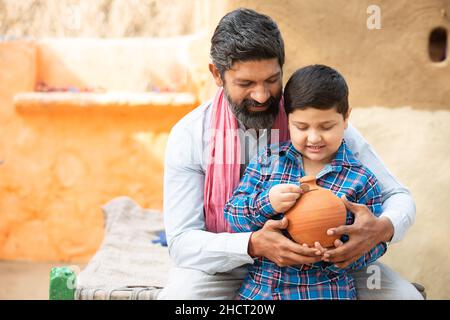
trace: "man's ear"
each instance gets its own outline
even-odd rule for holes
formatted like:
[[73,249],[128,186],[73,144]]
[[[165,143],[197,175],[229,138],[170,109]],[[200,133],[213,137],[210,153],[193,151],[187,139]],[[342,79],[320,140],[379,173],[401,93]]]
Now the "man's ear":
[[352,109],[350,106],[349,108],[346,115],[345,120],[345,129],[349,128],[348,127],[348,123],[349,119]]
[[209,64],[209,69],[213,77],[215,82],[218,87],[222,87],[223,86],[223,82],[219,71],[214,64],[210,63]]

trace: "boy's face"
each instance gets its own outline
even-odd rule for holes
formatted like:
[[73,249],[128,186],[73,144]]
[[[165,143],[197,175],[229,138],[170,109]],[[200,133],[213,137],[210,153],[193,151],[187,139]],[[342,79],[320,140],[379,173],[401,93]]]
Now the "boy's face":
[[327,110],[322,110],[314,108],[308,108],[304,110],[297,109],[288,116],[291,141],[296,150],[300,152],[304,158],[323,164],[329,163],[340,146],[344,135],[344,131],[348,125],[348,118],[351,110],[349,110],[345,120],[342,114],[338,113],[335,107]]

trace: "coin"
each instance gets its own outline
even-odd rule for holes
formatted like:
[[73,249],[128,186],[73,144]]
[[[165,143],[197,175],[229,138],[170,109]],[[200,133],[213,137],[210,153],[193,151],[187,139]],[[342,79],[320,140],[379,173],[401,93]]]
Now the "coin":
[[309,191],[310,189],[309,185],[305,184],[302,184],[300,187],[303,192],[305,193]]

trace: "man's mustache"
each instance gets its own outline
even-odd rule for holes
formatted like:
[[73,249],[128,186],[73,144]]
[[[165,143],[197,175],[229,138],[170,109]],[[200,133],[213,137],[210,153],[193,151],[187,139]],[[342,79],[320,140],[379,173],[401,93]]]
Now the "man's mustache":
[[245,99],[240,105],[246,108],[251,107],[267,107],[272,105],[275,103],[275,99],[272,97],[270,97],[266,102],[262,103],[260,103],[252,99]]

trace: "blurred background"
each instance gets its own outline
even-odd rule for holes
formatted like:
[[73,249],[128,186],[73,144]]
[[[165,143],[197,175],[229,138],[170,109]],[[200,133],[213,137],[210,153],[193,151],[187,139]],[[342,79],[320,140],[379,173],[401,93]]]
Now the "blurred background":
[[450,299],[450,255],[446,245],[450,238],[450,213],[448,204],[450,187],[450,68],[448,56],[448,32],[450,25],[450,0],[372,0],[269,0],[265,1],[251,0],[80,0],[0,0],[0,299],[46,299],[48,295],[48,274],[51,266],[69,264],[84,266],[100,246],[103,236],[103,218],[101,206],[113,198],[123,195],[129,196],[145,208],[161,210],[164,151],[169,130],[184,115],[214,94],[215,88],[208,70],[210,37],[221,17],[237,7],[248,7],[269,15],[278,23],[285,41],[286,51],[284,82],[298,67],[315,63],[327,64],[339,70],[348,81],[353,112],[350,121],[360,130],[395,176],[411,190],[416,201],[417,215],[415,224],[400,243],[392,245],[382,260],[408,280],[424,285],[430,299]]

